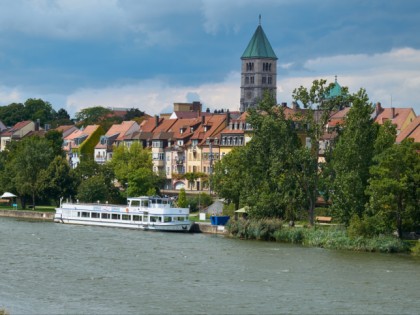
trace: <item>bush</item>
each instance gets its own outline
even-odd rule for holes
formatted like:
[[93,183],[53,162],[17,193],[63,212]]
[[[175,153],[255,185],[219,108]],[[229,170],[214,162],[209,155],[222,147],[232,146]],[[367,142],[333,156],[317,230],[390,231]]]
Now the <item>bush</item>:
[[354,214],[351,219],[349,226],[347,230],[348,234],[351,238],[357,238],[358,236],[369,237],[380,236],[378,235],[389,233],[386,228],[384,222],[381,217],[377,216],[363,216],[363,219],[360,219],[358,215]]
[[237,220],[230,220],[226,226],[227,229],[232,236],[240,238],[248,239],[263,240],[267,241],[271,240],[275,240],[274,233],[282,228],[282,221],[279,219],[266,219],[250,220],[241,219]]
[[411,248],[411,253],[413,256],[420,257],[420,240],[419,240],[414,247]]

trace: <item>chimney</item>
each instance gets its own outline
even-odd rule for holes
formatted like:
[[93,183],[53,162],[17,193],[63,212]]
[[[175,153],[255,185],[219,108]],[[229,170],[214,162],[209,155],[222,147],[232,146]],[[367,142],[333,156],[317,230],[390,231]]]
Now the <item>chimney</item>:
[[292,104],[292,109],[298,109],[299,107],[298,103],[295,101],[293,101]]
[[205,123],[205,116],[203,116],[205,115],[201,116],[201,124],[204,125]]
[[230,123],[231,117],[230,116],[230,112],[228,112],[230,111],[226,112],[226,117],[227,125],[231,124]]
[[395,118],[395,107],[391,107],[391,119]]
[[284,109],[285,108],[287,107],[287,103],[286,102],[282,102],[281,105]]
[[157,115],[155,115],[155,126],[156,128],[159,124],[159,116]]
[[381,103],[379,102],[377,102],[375,108],[375,112],[377,117],[382,111]]
[[35,123],[35,131],[39,131],[40,123],[40,119],[37,119]]

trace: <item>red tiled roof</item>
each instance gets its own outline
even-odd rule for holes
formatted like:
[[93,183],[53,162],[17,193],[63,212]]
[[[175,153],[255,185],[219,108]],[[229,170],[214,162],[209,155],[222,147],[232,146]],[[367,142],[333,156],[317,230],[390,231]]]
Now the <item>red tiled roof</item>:
[[403,123],[406,121],[408,116],[414,110],[411,108],[383,108],[382,110],[377,116],[375,120],[378,124],[383,124],[385,121],[390,120],[397,126],[397,130],[401,130],[402,128]]

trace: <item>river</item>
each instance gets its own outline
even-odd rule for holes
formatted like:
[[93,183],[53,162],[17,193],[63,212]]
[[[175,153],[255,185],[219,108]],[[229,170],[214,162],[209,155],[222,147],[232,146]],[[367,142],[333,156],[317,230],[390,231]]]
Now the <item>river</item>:
[[406,255],[402,255],[337,251],[275,243],[236,240],[215,235],[197,234],[179,234],[139,231],[111,228],[65,225],[48,222],[26,221],[0,217],[0,309],[4,308],[11,314],[221,314],[332,314],[418,314],[420,310],[420,260]]

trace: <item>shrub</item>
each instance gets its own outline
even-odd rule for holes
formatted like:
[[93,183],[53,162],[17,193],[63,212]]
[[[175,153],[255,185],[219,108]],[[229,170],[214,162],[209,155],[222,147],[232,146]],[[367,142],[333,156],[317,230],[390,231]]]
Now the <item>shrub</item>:
[[380,216],[365,216],[361,219],[356,214],[351,217],[349,226],[347,230],[348,234],[351,238],[355,238],[359,236],[368,237],[379,236],[377,235],[389,233],[386,228],[384,222]]
[[413,256],[420,257],[420,240],[419,240],[414,247],[411,248],[411,253]]

